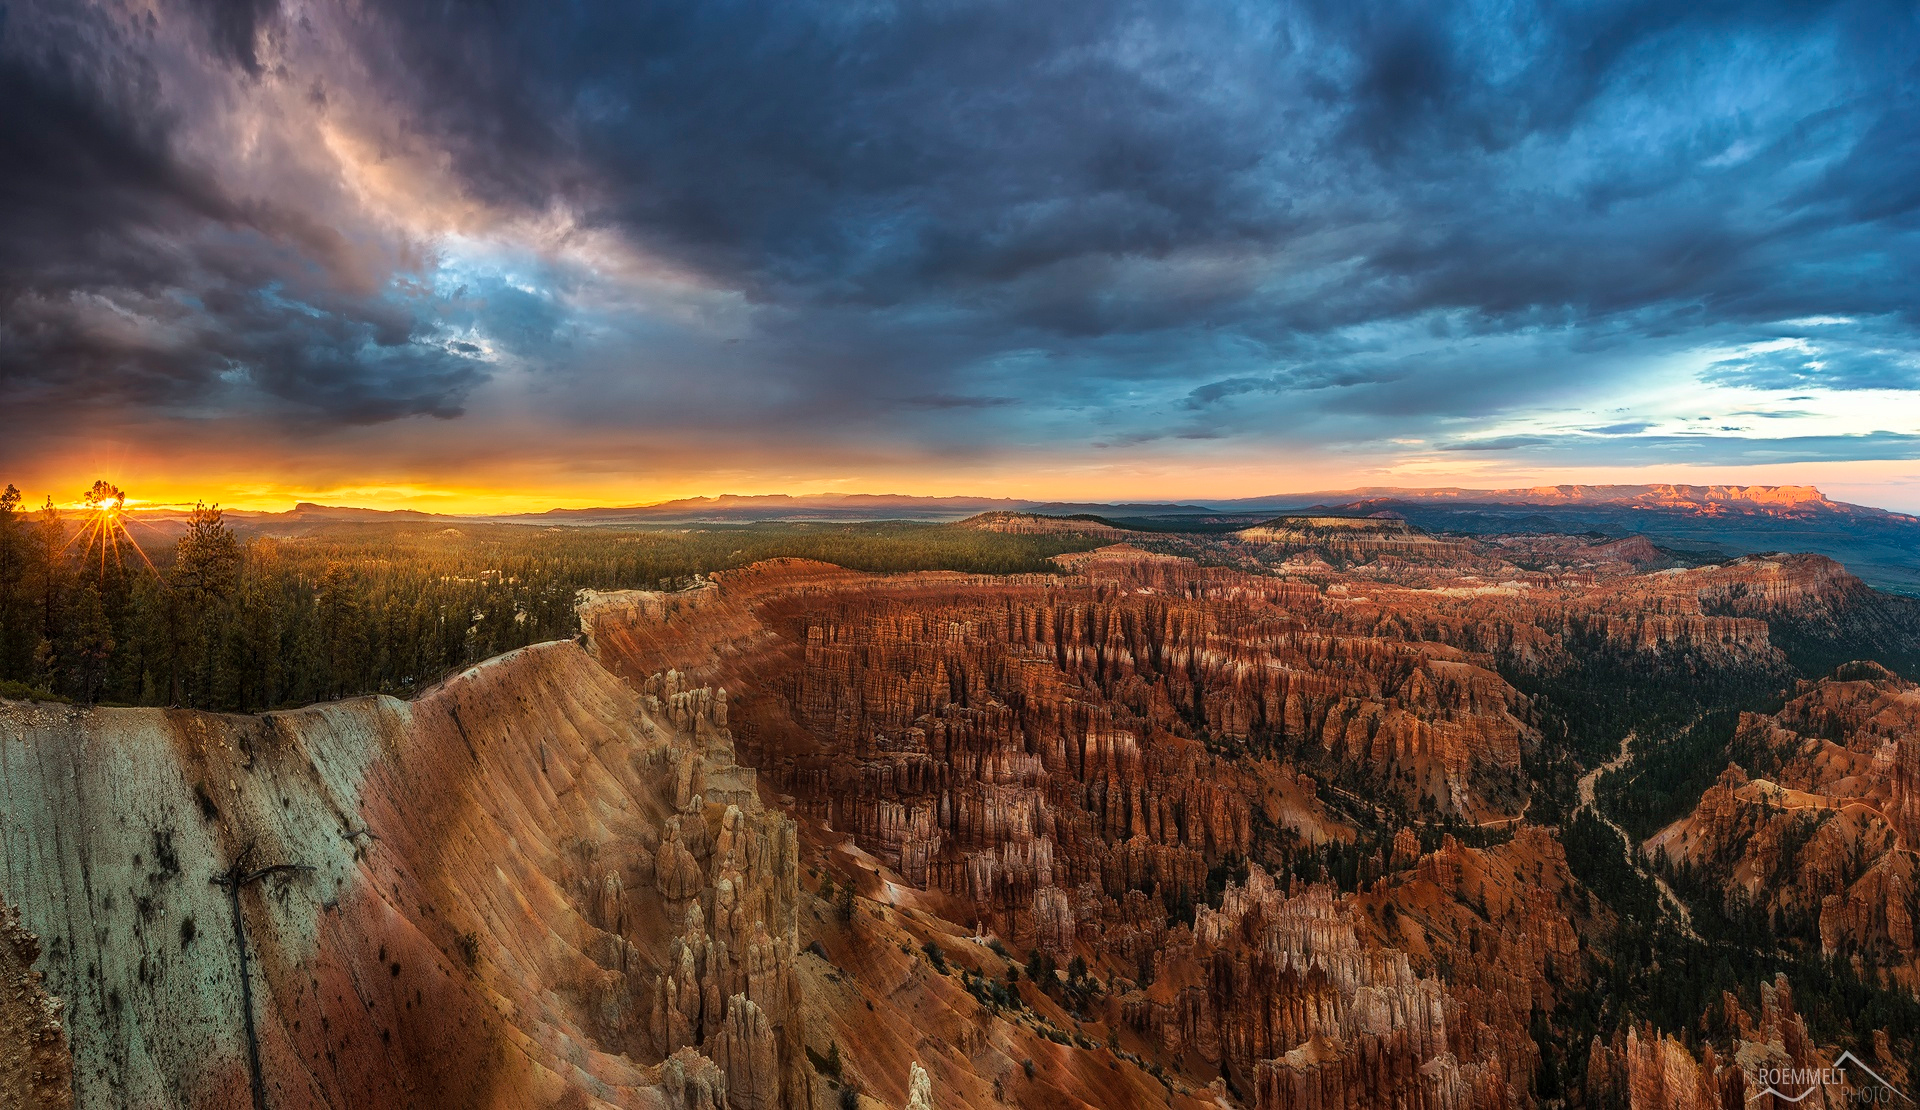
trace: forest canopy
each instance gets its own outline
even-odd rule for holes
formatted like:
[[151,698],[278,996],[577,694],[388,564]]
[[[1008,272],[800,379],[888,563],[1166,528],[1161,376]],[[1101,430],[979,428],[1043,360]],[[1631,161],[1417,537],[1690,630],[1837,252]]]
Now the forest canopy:
[[166,530],[125,511],[126,493],[102,481],[85,494],[79,509],[29,508],[10,484],[0,496],[0,696],[248,711],[373,692],[407,695],[454,670],[503,651],[576,633],[574,602],[579,589],[682,589],[700,575],[773,557],[806,557],[875,573],[942,569],[995,574],[1049,570],[1051,556],[1097,545],[1084,536],[1008,534],[926,523],[718,525],[656,529],[433,522],[344,522],[291,531],[231,521],[215,506],[201,506]]

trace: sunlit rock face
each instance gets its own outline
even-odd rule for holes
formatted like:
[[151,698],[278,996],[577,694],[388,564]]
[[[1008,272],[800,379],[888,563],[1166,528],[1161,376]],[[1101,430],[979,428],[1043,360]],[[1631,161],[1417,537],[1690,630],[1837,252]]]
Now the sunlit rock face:
[[1307,553],[1336,564],[1379,563],[1386,564],[1436,560],[1455,560],[1477,553],[1479,545],[1469,540],[1437,537],[1412,526],[1403,520],[1390,518],[1320,517],[1301,516],[1284,518],[1233,533],[1236,540],[1262,549],[1263,556],[1285,558]]
[[0,827],[8,865],[1,894],[40,938],[46,989],[65,1002],[78,1104],[198,1107],[251,1106],[247,1016],[241,1002],[235,924],[226,895],[208,880],[244,858],[247,869],[297,863],[242,888],[239,907],[251,965],[252,1023],[272,1106],[723,1106],[751,1110],[808,1105],[795,997],[795,845],[792,822],[758,804],[726,741],[723,699],[663,680],[644,690],[621,683],[570,642],[532,647],[472,668],[410,703],[374,697],[255,718],[150,710],[88,710],[9,704],[0,709]]

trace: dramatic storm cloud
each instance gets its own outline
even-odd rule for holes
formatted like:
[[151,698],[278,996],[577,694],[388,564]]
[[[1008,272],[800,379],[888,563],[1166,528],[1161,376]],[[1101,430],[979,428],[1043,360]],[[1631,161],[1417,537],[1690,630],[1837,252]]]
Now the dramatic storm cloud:
[[0,378],[8,427],[0,464],[111,455],[229,474],[293,465],[268,486],[501,483],[497,455],[535,473],[520,488],[609,490],[676,472],[742,488],[853,482],[876,488],[1032,465],[1068,486],[1151,458],[1280,490],[1298,473],[1461,474],[1666,465],[1889,463],[1920,458],[1920,29],[1906,3],[1290,4],[493,3],[27,2],[0,7]]

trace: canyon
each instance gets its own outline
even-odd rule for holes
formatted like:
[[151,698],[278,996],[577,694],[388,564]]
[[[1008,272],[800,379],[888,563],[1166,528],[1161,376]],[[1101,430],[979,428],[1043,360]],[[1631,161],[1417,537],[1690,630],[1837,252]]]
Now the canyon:
[[[1106,545],[1060,556],[1046,574],[868,573],[788,558],[705,576],[688,590],[583,592],[578,638],[538,644],[460,671],[408,700],[368,697],[252,716],[0,701],[0,1093],[24,1106],[313,1107],[393,1105],[729,1108],[1230,1105],[1276,1110],[1744,1105],[1743,1068],[1759,1060],[1814,1062],[1824,1049],[1795,1008],[1793,983],[1769,977],[1717,1006],[1723,1054],[1694,1032],[1610,1013],[1610,1031],[1574,1043],[1633,924],[1576,872],[1568,685],[1598,669],[1702,688],[1791,686],[1805,643],[1875,644],[1913,631],[1839,566],[1816,556],[1757,556],[1696,566],[1641,539],[1539,534],[1437,537],[1394,517],[1281,522],[1208,537],[1157,537],[1098,520],[1046,521],[1001,511],[970,526],[1024,535],[1073,534]],[[1915,988],[1909,837],[1920,832],[1920,747],[1913,686],[1874,663],[1803,682],[1779,714],[1742,716],[1735,749],[1774,752],[1766,780],[1731,767],[1686,817],[1636,849],[1649,868],[1711,867],[1750,900],[1783,868],[1798,878],[1767,910],[1825,954],[1864,959],[1903,991]]]
[[1910,991],[1920,982],[1920,952],[1912,929],[1916,903],[1913,844],[1920,833],[1920,689],[1877,665],[1858,662],[1816,682],[1805,683],[1777,713],[1741,715],[1732,746],[1744,764],[1730,762],[1690,813],[1649,839],[1642,850],[1670,867],[1713,876],[1705,885],[1733,912],[1760,916],[1784,943],[1805,945],[1870,966]]

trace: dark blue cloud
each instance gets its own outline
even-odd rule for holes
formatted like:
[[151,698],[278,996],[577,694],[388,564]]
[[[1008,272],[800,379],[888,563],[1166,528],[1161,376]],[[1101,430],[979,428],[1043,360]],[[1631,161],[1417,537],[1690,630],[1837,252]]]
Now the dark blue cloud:
[[[192,413],[254,406],[327,425],[459,413],[510,365],[550,382],[556,418],[620,425],[664,410],[697,427],[1053,447],[1070,425],[1087,445],[1214,437],[1370,445],[1409,435],[1462,451],[1562,451],[1555,434],[1475,439],[1460,422],[1550,405],[1643,359],[1714,347],[1705,383],[1763,390],[1920,389],[1920,27],[1908,3],[1349,3],[880,3],[727,1],[306,4],[295,18],[271,0],[164,3],[153,27],[113,10],[45,1],[13,6],[0,30],[0,381],[38,405],[86,397]],[[301,110],[385,156],[445,172],[427,206],[476,210],[459,242],[416,242],[321,169],[289,168],[276,188],[204,122],[284,94],[261,126],[283,126]],[[690,308],[616,266],[548,258],[476,264],[503,225],[561,213],[710,299]],[[1566,440],[1565,452],[1665,448],[1630,411]],[[1745,459],[1755,441],[1717,435],[1683,450]],[[1834,452],[1906,451],[1897,436],[1835,439]]]
[[[26,4],[0,13],[0,192],[0,379],[16,412],[75,412],[78,406],[125,406],[191,414],[276,403],[326,422],[371,423],[412,415],[457,416],[462,398],[485,374],[474,362],[454,356],[434,339],[436,299],[424,289],[424,262],[391,247],[366,248],[349,240],[354,230],[318,220],[297,195],[266,200],[233,195],[221,178],[221,169],[183,154],[178,106],[164,96],[171,75],[152,54],[152,28],[139,20],[80,6]],[[253,46],[272,5],[209,5],[205,30],[214,58],[259,77]],[[385,259],[370,270],[360,263],[368,253]]]

